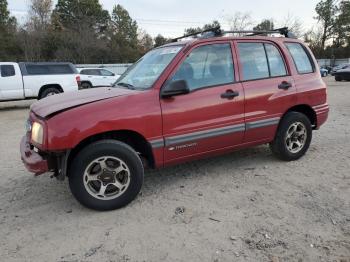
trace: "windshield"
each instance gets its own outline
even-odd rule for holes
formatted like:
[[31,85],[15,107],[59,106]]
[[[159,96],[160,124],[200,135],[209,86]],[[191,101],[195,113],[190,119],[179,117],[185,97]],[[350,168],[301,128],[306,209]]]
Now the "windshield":
[[152,87],[154,83],[165,69],[179,52],[182,49],[183,45],[179,46],[171,46],[155,49],[149,52],[139,60],[124,73],[113,86],[121,86],[126,87],[132,89],[147,89]]

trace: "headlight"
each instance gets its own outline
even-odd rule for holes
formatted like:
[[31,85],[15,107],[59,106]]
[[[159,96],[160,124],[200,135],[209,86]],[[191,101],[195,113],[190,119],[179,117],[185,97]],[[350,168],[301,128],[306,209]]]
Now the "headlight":
[[43,128],[41,124],[37,122],[34,122],[32,126],[32,133],[31,137],[32,141],[41,145],[43,144]]

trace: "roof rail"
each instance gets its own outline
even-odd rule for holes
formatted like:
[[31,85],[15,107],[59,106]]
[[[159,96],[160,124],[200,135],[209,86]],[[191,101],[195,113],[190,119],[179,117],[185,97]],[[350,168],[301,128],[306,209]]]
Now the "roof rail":
[[289,31],[288,27],[286,27],[270,30],[265,31],[247,30],[241,30],[225,31],[221,30],[220,26],[212,28],[205,30],[196,32],[189,34],[184,35],[184,36],[172,39],[172,42],[176,42],[181,39],[186,38],[193,36],[195,36],[199,38],[203,38],[218,37],[223,36],[226,34],[245,34],[245,36],[254,36],[263,35],[276,34],[280,34],[286,37],[287,38],[296,38],[294,34]]
[[222,31],[220,28],[220,26],[212,28],[205,30],[196,32],[172,39],[171,42],[176,42],[181,39],[186,38],[193,36],[196,36],[201,35],[200,38],[206,38],[213,37],[222,36]]

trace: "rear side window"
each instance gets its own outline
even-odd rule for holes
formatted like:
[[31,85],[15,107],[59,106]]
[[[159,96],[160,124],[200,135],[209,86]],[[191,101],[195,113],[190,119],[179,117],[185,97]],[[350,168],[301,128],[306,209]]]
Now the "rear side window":
[[239,43],[238,46],[243,73],[243,80],[252,80],[264,78],[269,78],[269,71],[267,58],[264,47],[263,43]]
[[286,43],[286,46],[290,53],[294,61],[296,67],[299,74],[313,73],[314,71],[314,67],[312,62],[311,61],[310,56],[305,49],[300,43]]
[[28,74],[33,75],[47,75],[54,74],[52,75],[59,74],[73,74],[75,73],[73,69],[72,69],[70,65],[66,64],[67,65],[26,65],[26,67]]
[[100,71],[96,69],[84,69],[86,70],[82,70],[81,73],[81,74],[86,75],[96,75],[96,76],[100,75]]
[[101,69],[100,72],[102,76],[113,76],[113,73],[107,70]]
[[15,69],[13,65],[1,65],[0,70],[1,68],[1,76],[4,77],[8,77],[15,76]]

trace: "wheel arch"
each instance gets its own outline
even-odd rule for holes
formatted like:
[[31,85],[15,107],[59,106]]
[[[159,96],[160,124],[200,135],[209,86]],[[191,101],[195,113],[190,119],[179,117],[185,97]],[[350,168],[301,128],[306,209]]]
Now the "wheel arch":
[[93,85],[91,81],[87,80],[83,80],[82,79],[81,84],[86,83],[90,84],[93,88]]
[[54,88],[58,89],[62,94],[64,92],[63,87],[62,89],[61,85],[57,84],[46,84],[48,85],[44,85],[39,89],[38,98],[41,98],[43,92],[48,88]]
[[305,104],[299,104],[301,105],[297,105],[290,108],[284,113],[281,119],[283,119],[286,114],[290,112],[298,112],[303,114],[308,117],[313,128],[314,130],[317,126],[317,117],[316,113],[313,108],[309,105]]
[[151,144],[146,140],[144,136],[137,132],[132,130],[117,130],[113,131],[109,131],[92,135],[84,139],[77,144],[73,149],[68,152],[67,161],[67,171],[69,167],[69,164],[74,157],[84,148],[88,145],[97,141],[107,139],[111,139],[125,143],[131,147],[139,154],[144,165],[153,168],[155,167],[155,161],[153,153]]

